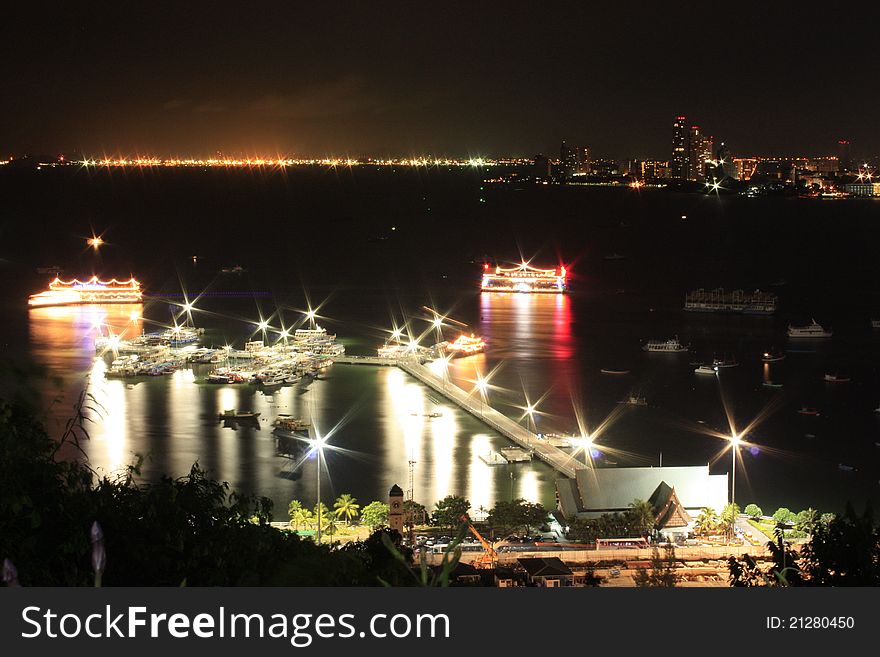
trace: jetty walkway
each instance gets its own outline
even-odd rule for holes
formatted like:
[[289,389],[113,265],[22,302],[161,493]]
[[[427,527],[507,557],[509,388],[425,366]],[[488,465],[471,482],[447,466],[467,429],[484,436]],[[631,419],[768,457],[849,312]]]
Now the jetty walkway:
[[479,392],[469,393],[442,376],[437,375],[414,358],[393,359],[368,356],[342,356],[333,358],[335,363],[395,366],[399,368],[516,444],[527,450],[565,476],[574,478],[576,469],[583,466],[573,455],[549,443],[483,401]]

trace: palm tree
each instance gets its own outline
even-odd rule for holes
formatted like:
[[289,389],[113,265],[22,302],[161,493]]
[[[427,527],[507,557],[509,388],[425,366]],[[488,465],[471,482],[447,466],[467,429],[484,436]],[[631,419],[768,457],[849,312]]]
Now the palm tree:
[[718,526],[724,533],[728,540],[732,540],[735,530],[736,518],[740,515],[740,507],[734,503],[730,503],[725,506],[720,515],[720,518]]
[[298,511],[297,516],[297,526],[303,526],[310,527],[313,525],[313,521],[314,517],[312,513],[309,509],[303,508]]
[[301,502],[297,500],[292,500],[289,505],[288,511],[290,522],[294,527],[294,530],[298,530],[299,523],[301,520],[301,512],[303,508]]
[[346,493],[337,498],[334,504],[334,513],[337,518],[345,518],[346,525],[350,522],[352,518],[358,517],[360,507],[357,503],[357,500],[349,494]]
[[695,527],[696,533],[703,535],[712,533],[716,531],[718,526],[718,517],[714,509],[705,506],[700,512],[695,523]]
[[329,518],[331,514],[323,501],[320,505],[316,505],[314,511],[314,524],[316,528],[320,520],[320,527],[323,532]]
[[326,518],[324,526],[321,530],[331,537],[331,544],[333,539],[332,537],[338,532],[339,526],[337,522],[337,518],[331,514]]

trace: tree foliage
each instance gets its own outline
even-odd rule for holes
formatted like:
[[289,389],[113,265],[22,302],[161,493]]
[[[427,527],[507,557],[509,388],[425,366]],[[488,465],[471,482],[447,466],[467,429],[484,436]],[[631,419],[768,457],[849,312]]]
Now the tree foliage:
[[597,518],[587,519],[582,518],[576,519],[570,524],[568,538],[576,542],[589,543],[594,543],[597,538],[631,538],[648,536],[654,529],[654,517],[649,503],[639,500],[634,500],[629,509],[623,513],[609,513],[603,514]]
[[378,501],[373,501],[364,507],[361,512],[361,522],[372,529],[385,526],[388,522],[389,510],[388,504]]
[[[409,582],[408,572],[394,559],[382,562],[390,556],[380,538],[342,551],[299,538],[294,532],[277,530],[270,525],[272,505],[269,499],[236,494],[227,483],[214,480],[196,463],[185,477],[164,477],[153,483],[140,482],[137,464],[114,476],[96,476],[82,459],[61,459],[61,451],[76,452],[76,430],[69,425],[60,441],[50,438],[32,410],[23,404],[0,401],[0,558],[25,586],[92,586],[96,582],[95,563],[100,563],[103,586],[181,586],[338,585],[377,586],[383,580]],[[299,506],[286,509],[293,520],[311,512]],[[100,547],[99,559],[95,559],[94,547]]]
[[467,513],[471,507],[470,503],[466,498],[454,495],[449,495],[435,503],[435,509],[432,515],[432,520],[434,524],[443,527],[453,528],[461,524],[461,516]]
[[546,521],[548,513],[541,504],[528,502],[524,498],[511,501],[499,501],[489,512],[486,522],[496,531],[496,535],[506,535],[521,529],[528,533],[534,528],[541,527]]
[[780,507],[773,513],[772,517],[775,522],[778,523],[790,524],[796,522],[796,515],[786,507]]
[[676,564],[675,547],[671,545],[664,545],[662,554],[655,546],[652,551],[651,566],[650,570],[642,567],[636,569],[634,580],[637,587],[675,587],[680,578],[676,572]]
[[850,504],[842,516],[820,516],[819,521],[812,525],[812,537],[801,548],[799,553],[783,542],[784,525],[777,524],[776,539],[768,543],[771,564],[763,568],[754,557],[747,555],[740,559],[730,558],[729,567],[732,586],[880,586],[880,530],[874,521],[872,509],[869,504],[862,515],[858,515]]
[[752,502],[745,507],[744,512],[746,515],[753,519],[759,519],[763,514],[762,508]]

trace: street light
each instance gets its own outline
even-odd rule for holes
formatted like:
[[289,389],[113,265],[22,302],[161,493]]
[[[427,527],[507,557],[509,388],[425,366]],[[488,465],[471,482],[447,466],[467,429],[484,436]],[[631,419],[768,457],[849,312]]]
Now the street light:
[[589,467],[590,463],[591,450],[594,444],[592,437],[585,435],[575,439],[576,444],[584,451],[584,464]]
[[322,513],[321,500],[321,474],[323,451],[324,446],[326,442],[326,438],[318,434],[312,442],[312,448],[317,454],[317,482],[316,486],[317,490],[317,524],[316,541],[319,546],[321,543],[321,517]]
[[476,389],[479,391],[481,404],[480,407],[481,412],[481,416],[484,415],[484,404],[487,400],[487,395],[489,386],[488,381],[484,378],[478,375],[478,378],[475,385]]
[[729,439],[731,444],[732,460],[732,474],[731,497],[731,504],[735,504],[736,457],[738,449],[742,442],[740,435],[733,433]]

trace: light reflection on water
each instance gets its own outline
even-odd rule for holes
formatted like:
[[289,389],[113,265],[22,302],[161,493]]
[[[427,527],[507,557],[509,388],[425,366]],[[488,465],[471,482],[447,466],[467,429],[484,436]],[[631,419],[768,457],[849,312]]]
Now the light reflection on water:
[[[343,451],[327,451],[328,472],[321,478],[325,499],[349,491],[363,502],[385,498],[392,483],[408,490],[412,462],[414,499],[429,505],[450,494],[466,495],[474,508],[489,508],[498,500],[515,496],[552,505],[554,472],[541,462],[489,467],[479,458],[510,443],[487,430],[481,423],[397,369],[336,365],[310,385],[286,386],[267,394],[251,386],[213,386],[200,382],[211,367],[182,368],[171,375],[129,380],[106,379],[104,375],[111,357],[95,357],[94,342],[99,330],[132,336],[143,331],[142,320],[132,320],[132,307],[108,305],[38,309],[30,314],[31,353],[54,373],[64,376],[65,399],[70,403],[85,384],[99,411],[89,412],[91,440],[84,445],[92,466],[102,473],[115,473],[134,461],[137,454],[144,455],[143,474],[148,480],[164,474],[181,477],[196,462],[237,489],[273,498],[279,517],[292,497],[313,505],[317,471],[311,459],[294,468],[295,461],[276,456],[270,422],[280,413],[304,417],[324,433],[331,432],[330,444]],[[483,370],[488,357],[484,354],[453,361],[448,378],[470,391],[475,370]],[[525,348],[519,336],[512,335],[504,320],[512,300],[499,298],[498,326],[489,324],[493,341]],[[216,417],[226,409],[253,410],[261,414],[256,426],[225,426]],[[537,332],[545,338],[546,323],[539,317]],[[66,408],[55,409],[60,423],[66,416]],[[518,321],[529,323],[527,306]],[[558,303],[549,298],[536,304]]]

